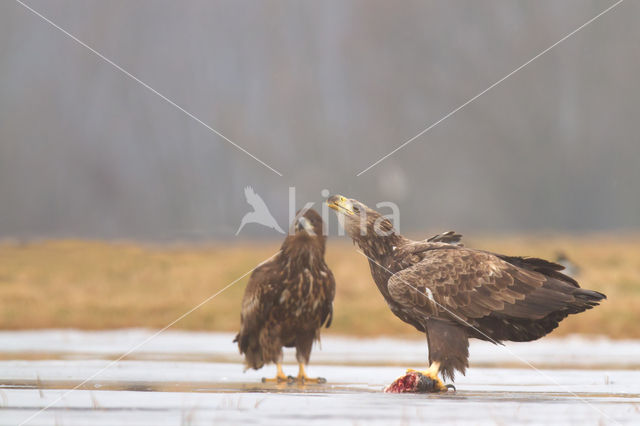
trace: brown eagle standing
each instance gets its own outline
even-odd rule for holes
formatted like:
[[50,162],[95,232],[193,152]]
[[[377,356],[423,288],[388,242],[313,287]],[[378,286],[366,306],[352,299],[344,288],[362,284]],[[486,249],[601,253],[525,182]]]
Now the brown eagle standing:
[[468,338],[474,338],[499,343],[503,341],[533,341],[549,333],[568,315],[582,312],[599,304],[607,296],[598,292],[580,288],[575,280],[561,273],[562,266],[542,259],[508,256],[463,247],[458,244],[459,234],[448,233],[423,241],[412,241],[396,233],[390,221],[357,200],[335,195],[328,199],[328,205],[344,217],[344,228],[368,258],[373,279],[394,314],[427,335],[430,367],[426,372],[409,371],[386,389],[392,392],[446,391],[447,387],[436,377],[440,372],[444,378],[453,380],[456,369],[464,374],[468,363]]
[[308,364],[313,342],[319,339],[321,326],[330,327],[333,309],[332,305],[335,293],[335,283],[333,275],[324,260],[326,237],[323,233],[323,220],[315,210],[309,209],[302,214],[299,210],[289,233],[275,258],[257,267],[252,273],[242,301],[241,328],[234,341],[238,343],[239,351],[245,355],[246,368],[260,369],[265,363],[277,363],[277,374],[275,378],[262,380],[280,382],[294,380],[285,375],[281,367],[283,347],[295,347],[299,369],[297,382],[324,382],[323,378],[308,378],[305,372],[305,365]]

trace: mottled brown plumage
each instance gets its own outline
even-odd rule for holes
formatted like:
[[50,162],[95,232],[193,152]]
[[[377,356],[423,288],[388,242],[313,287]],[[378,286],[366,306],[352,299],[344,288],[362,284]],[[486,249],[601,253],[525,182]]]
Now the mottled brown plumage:
[[343,215],[345,229],[368,258],[373,279],[394,314],[428,336],[429,360],[444,377],[453,379],[456,370],[464,374],[468,363],[468,338],[476,338],[497,343],[504,341],[531,341],[548,334],[566,317],[594,307],[607,296],[598,292],[580,288],[575,280],[561,273],[562,266],[537,258],[512,257],[464,247],[459,243],[460,235],[450,232],[422,241],[412,241],[398,234],[387,219],[358,201],[334,195],[328,201],[329,205]]
[[330,326],[332,315],[332,304],[335,293],[335,281],[332,273],[324,261],[325,241],[322,218],[315,210],[309,209],[301,216],[299,211],[297,217],[282,245],[281,250],[275,258],[257,267],[251,276],[242,301],[241,328],[236,338],[240,352],[244,354],[247,368],[260,369],[264,364],[277,363],[280,377],[282,373],[279,364],[282,359],[282,347],[295,347],[297,359],[301,369],[298,377],[302,380],[309,380],[304,374],[304,366],[308,363],[313,342],[319,338],[322,325]]

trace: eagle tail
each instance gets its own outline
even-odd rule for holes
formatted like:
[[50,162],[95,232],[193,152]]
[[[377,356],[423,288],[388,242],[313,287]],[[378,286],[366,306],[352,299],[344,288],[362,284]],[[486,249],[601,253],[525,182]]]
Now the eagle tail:
[[238,346],[240,353],[245,355],[245,371],[250,368],[255,369],[260,369],[264,364],[264,358],[257,337],[249,334],[244,334],[238,333],[234,339],[233,342],[238,344]]
[[485,334],[472,332],[473,337],[485,340],[491,340],[498,343],[502,341],[509,341],[524,342],[536,340],[548,334],[556,328],[560,322],[570,315],[580,313],[599,305],[600,301],[606,299],[605,295],[596,291],[580,288],[568,287],[572,290],[564,294],[573,296],[571,301],[566,303],[563,308],[552,312],[541,318],[519,318],[495,312],[488,316],[478,320],[479,329]]
[[589,309],[599,305],[600,301],[606,299],[606,295],[597,291],[579,288],[572,295],[576,298],[575,302],[570,305],[571,310],[570,314],[582,312]]

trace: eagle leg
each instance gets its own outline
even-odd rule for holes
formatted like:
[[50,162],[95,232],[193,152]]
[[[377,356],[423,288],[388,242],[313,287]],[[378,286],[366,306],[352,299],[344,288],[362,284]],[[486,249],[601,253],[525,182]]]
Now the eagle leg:
[[311,383],[315,383],[319,384],[326,383],[326,379],[322,377],[312,378],[308,377],[305,370],[303,363],[298,363],[299,367],[299,371],[297,377],[290,376],[290,382],[296,382],[300,384]]
[[280,363],[276,364],[277,369],[277,373],[275,378],[262,378],[262,382],[264,383],[271,382],[279,383],[288,381],[288,378],[285,374]]

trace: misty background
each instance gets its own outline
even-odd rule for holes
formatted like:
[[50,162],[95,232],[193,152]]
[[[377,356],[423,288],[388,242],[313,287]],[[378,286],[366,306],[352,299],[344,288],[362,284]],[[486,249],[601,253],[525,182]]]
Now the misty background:
[[[243,215],[251,209],[244,198],[244,187],[250,185],[261,195],[282,227],[287,227],[289,186],[296,187],[297,207],[311,200],[320,211],[323,189],[353,197],[372,206],[383,200],[399,204],[402,232],[455,229],[464,232],[637,230],[640,226],[640,140],[638,136],[640,93],[640,2],[624,2],[398,152],[360,176],[355,175],[611,5],[614,1],[337,1],[173,1],[27,0],[30,6],[283,174],[277,175],[12,0],[0,0],[0,238],[69,237],[183,240],[233,237]],[[257,225],[246,225],[241,237],[281,236]]]

